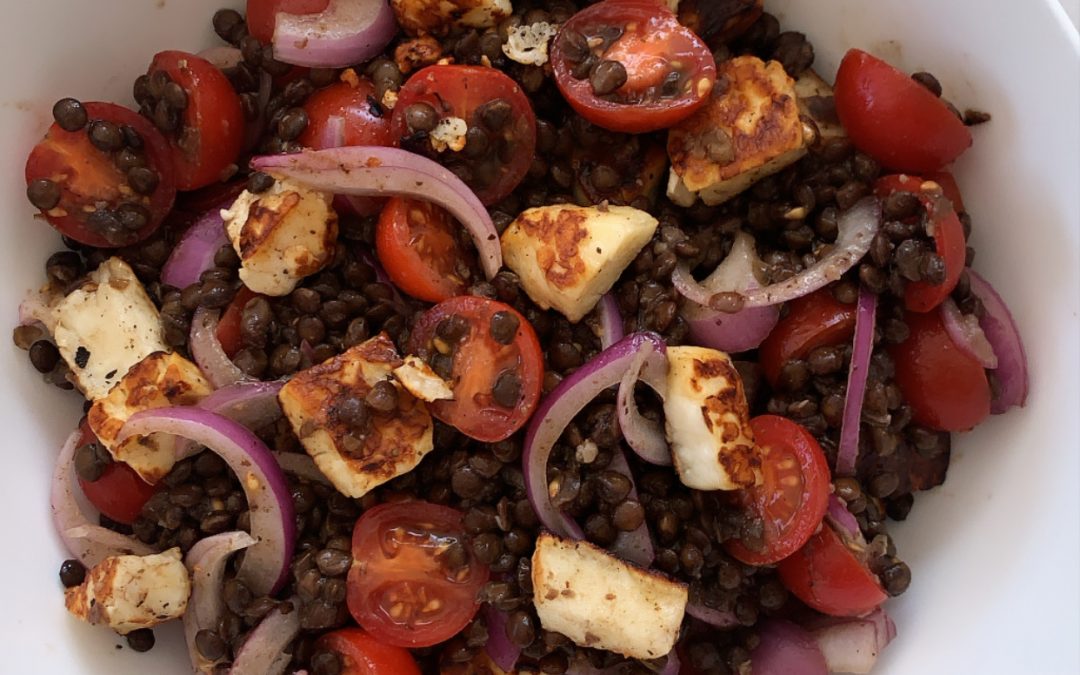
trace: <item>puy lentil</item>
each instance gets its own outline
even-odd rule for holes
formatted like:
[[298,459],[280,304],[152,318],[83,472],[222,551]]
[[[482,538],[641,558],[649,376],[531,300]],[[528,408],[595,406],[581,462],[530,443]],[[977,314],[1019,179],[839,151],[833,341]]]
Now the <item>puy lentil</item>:
[[88,124],[88,114],[82,103],[76,99],[72,98],[62,98],[55,103],[52,109],[52,114],[55,121],[58,126],[66,131],[73,132],[82,130]]
[[60,568],[59,575],[61,581],[65,588],[70,588],[81,585],[85,579],[87,571],[84,565],[78,559],[68,559],[63,562]]

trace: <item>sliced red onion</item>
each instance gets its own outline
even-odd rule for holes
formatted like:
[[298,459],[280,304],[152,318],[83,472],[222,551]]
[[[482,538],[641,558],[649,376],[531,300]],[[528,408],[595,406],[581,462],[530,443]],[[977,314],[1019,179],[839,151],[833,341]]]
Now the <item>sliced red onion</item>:
[[852,355],[849,368],[841,431],[834,474],[838,476],[850,476],[855,474],[858,453],[862,411],[872,352],[878,300],[878,296],[862,285],[859,291],[856,313]]
[[182,236],[162,268],[161,279],[163,283],[178,289],[183,289],[199,281],[202,273],[214,266],[214,258],[219,249],[229,243],[221,213],[221,207],[211,209],[191,225]]
[[726,629],[738,627],[742,625],[736,616],[733,611],[727,611],[707,606],[700,597],[691,597],[686,607],[686,614],[700,621],[717,628]]
[[50,496],[50,505],[56,529],[68,551],[88,568],[93,567],[108,557],[119,555],[147,555],[154,552],[150,547],[135,538],[118,533],[96,524],[86,515],[90,509],[80,504],[81,490],[78,486],[74,466],[74,457],[82,432],[77,430],[68,437],[61,448],[54,470]]
[[377,55],[386,47],[397,32],[397,24],[392,10],[386,0],[330,0],[325,10],[319,13],[299,14],[278,13],[272,42],[274,58],[285,63],[318,68],[340,68],[364,62]]
[[189,338],[189,348],[195,362],[204,376],[213,387],[221,388],[243,381],[248,381],[252,379],[229,359],[216,335],[220,312],[200,306],[194,313]]
[[[216,413],[235,421],[252,430],[257,430],[279,419],[283,414],[277,395],[284,383],[280,381],[270,382],[246,381],[232,384],[216,390],[198,403],[197,407]],[[191,440],[183,439],[176,445],[176,462],[197,453],[201,446]]]
[[1025,405],[1029,388],[1028,362],[1020,333],[1013,317],[1004,301],[989,282],[969,268],[970,287],[972,294],[982,302],[985,311],[980,321],[980,325],[999,362],[993,373],[998,384],[996,395],[991,403],[991,412],[995,414],[1003,413],[1012,407]]
[[502,265],[502,255],[498,234],[487,210],[469,187],[450,171],[430,159],[396,148],[369,146],[352,146],[284,155],[262,156],[252,160],[251,164],[254,169],[274,172],[306,183],[315,188],[339,194],[382,197],[397,195],[429,201],[443,207],[467,228],[479,252],[482,267],[488,278],[492,278]]
[[[813,265],[786,280],[760,288],[743,292],[742,309],[775,305],[807,295],[839,279],[866,254],[881,224],[881,202],[873,197],[866,197],[839,216],[838,237],[831,250]],[[692,301],[707,306],[714,293],[692,279],[687,268],[677,268],[672,277],[679,292]]]
[[117,437],[117,443],[135,435],[165,433],[189,439],[209,449],[222,457],[238,478],[244,489],[250,513],[250,532],[258,542],[246,551],[238,575],[256,595],[272,594],[278,590],[286,579],[296,537],[293,503],[282,471],[262,441],[242,425],[221,415],[195,407],[167,407],[137,412],[125,423]]
[[185,564],[192,576],[192,588],[187,609],[183,617],[185,638],[192,666],[199,673],[210,673],[217,662],[206,659],[197,648],[195,638],[201,630],[217,630],[225,606],[223,596],[223,577],[229,557],[236,551],[255,545],[255,539],[244,531],[233,531],[211,536],[197,541],[185,556]]
[[236,67],[243,59],[240,49],[230,46],[222,45],[208,48],[198,53],[198,56],[209,62],[220,70]]
[[[650,568],[655,558],[655,552],[647,523],[644,522],[632,531],[620,531],[611,547],[611,551],[620,558],[633,563],[643,568]],[[616,448],[606,469],[621,474],[629,479],[631,488],[625,499],[635,501],[640,501],[635,482],[625,455],[621,448]]]
[[751,653],[751,675],[827,675],[830,671],[825,658],[813,637],[806,631],[793,623],[778,619],[768,619],[759,626],[759,644]]
[[855,517],[850,511],[842,500],[836,494],[830,494],[829,497],[826,517],[838,532],[846,533],[848,537],[860,539],[862,538],[861,530]]
[[662,339],[654,333],[638,332],[630,335],[593,358],[564,380],[542,401],[531,419],[526,434],[522,460],[527,492],[530,502],[544,526],[560,536],[581,539],[581,531],[575,522],[552,504],[547,477],[547,468],[552,449],[571,420],[602,391],[620,382],[632,363],[636,354],[647,344],[659,352],[666,348]]
[[230,675],[282,675],[292,659],[292,654],[284,651],[300,632],[299,600],[295,598],[285,603],[281,604],[265,616],[242,644],[230,671]]
[[360,249],[356,252],[358,258],[373,269],[376,279],[376,281],[388,287],[392,292],[392,297],[394,306],[403,312],[409,311],[409,305],[390,278],[378,258],[368,249]]
[[273,456],[283,471],[309,481],[327,485],[331,485],[330,481],[318,468],[313,459],[305,453],[291,452],[272,452]]
[[508,614],[486,603],[483,608],[484,618],[488,633],[488,639],[485,645],[485,650],[492,661],[503,671],[509,672],[513,671],[522,649],[509,639],[507,632]]
[[673,462],[663,427],[655,421],[645,418],[639,411],[634,394],[638,380],[644,381],[662,397],[666,395],[667,360],[665,355],[666,346],[645,341],[634,356],[622,377],[618,389],[616,406],[621,433],[628,444],[643,460],[657,465],[670,466]]
[[599,315],[600,340],[602,349],[606,349],[625,337],[625,329],[617,301],[611,291],[602,296],[597,307]]
[[[737,353],[757,348],[779,321],[779,307],[774,305],[762,307],[745,308],[733,313],[726,313],[692,301],[683,314],[688,323],[691,338],[696,344],[731,353]],[[730,292],[742,293],[761,288],[764,266],[756,252],[753,237],[741,231],[735,238],[731,251],[711,275],[699,284],[710,292],[710,299],[719,293]],[[672,276],[673,283],[682,294],[694,293],[694,283],[687,266],[683,265],[676,269]]]
[[883,609],[878,608],[865,617],[824,622],[823,626],[813,629],[810,633],[823,656],[829,671],[846,673],[867,674],[871,672],[880,654],[896,636],[896,626]]
[[996,369],[998,365],[998,360],[976,316],[963,314],[952,298],[945,298],[940,307],[943,324],[946,331],[958,349],[977,361],[986,369]]

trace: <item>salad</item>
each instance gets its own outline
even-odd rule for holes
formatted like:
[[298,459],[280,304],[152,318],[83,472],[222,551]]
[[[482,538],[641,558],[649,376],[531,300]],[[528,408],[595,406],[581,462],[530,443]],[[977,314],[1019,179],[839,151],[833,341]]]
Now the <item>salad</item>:
[[193,670],[206,673],[689,673],[868,673],[898,631],[883,605],[913,581],[886,528],[910,514],[915,494],[945,481],[952,436],[1026,401],[1027,367],[1017,327],[994,288],[973,269],[972,218],[949,168],[990,115],[954,109],[930,73],[909,74],[853,48],[835,73],[815,72],[812,43],[753,0],[609,0],[588,4],[494,0],[248,0],[244,13],[222,8],[211,21],[223,44],[200,53],[159,51],[132,86],[134,106],[63,98],[26,164],[27,197],[65,245],[45,262],[45,284],[22,304],[14,339],[47,382],[85,397],[84,413],[57,457],[50,502],[57,530],[71,555],[58,569],[71,615],[115,631],[137,652],[152,649],[156,626],[181,620]]

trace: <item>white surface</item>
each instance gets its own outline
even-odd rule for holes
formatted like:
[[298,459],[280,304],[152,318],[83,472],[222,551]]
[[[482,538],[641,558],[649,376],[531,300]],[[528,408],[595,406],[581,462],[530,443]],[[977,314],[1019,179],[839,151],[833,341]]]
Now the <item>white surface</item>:
[[[1057,0],[1012,0],[988,5],[979,0],[909,0],[901,4],[860,0],[788,1],[774,2],[773,9],[789,8],[784,23],[808,32],[818,49],[820,70],[829,74],[848,45],[870,49],[909,70],[926,69],[936,73],[957,105],[991,110],[995,121],[975,130],[976,144],[956,169],[975,223],[976,268],[993,281],[1013,307],[1025,336],[1033,370],[1033,389],[1028,408],[995,420],[959,439],[947,485],[918,500],[911,518],[896,534],[901,553],[914,570],[912,590],[890,606],[901,634],[878,669],[888,675],[974,673],[1074,674],[1079,672],[1080,479],[1080,389],[1080,197],[1080,45]],[[22,292],[42,281],[42,262],[60,243],[47,227],[30,220],[21,172],[26,152],[45,129],[51,104],[60,95],[128,101],[130,84],[158,48],[199,48],[213,41],[208,19],[221,0],[39,0],[20,4],[19,19],[2,22],[0,41],[8,58],[0,104],[0,122],[7,150],[0,165],[0,208],[6,219],[0,238],[8,284],[0,290],[0,317],[11,327]],[[186,658],[177,640],[163,640],[150,654],[133,654],[118,637],[67,618],[56,573],[63,556],[49,519],[47,489],[52,458],[79,413],[77,400],[45,386],[7,338],[0,348],[0,366],[7,375],[0,386],[0,424],[9,432],[0,499],[4,553],[0,557],[6,609],[0,621],[6,647],[2,671],[16,673],[185,673]]]

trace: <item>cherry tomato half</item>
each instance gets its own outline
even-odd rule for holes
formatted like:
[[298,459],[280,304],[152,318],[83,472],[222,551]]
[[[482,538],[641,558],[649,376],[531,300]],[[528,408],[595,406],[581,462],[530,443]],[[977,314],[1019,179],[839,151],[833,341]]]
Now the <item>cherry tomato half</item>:
[[815,348],[833,346],[849,341],[853,336],[856,314],[855,305],[842,303],[835,299],[830,289],[826,288],[792,301],[788,304],[788,312],[777,324],[760,346],[759,359],[766,378],[773,387],[777,386],[783,366],[790,360],[806,358]]
[[[432,65],[413,74],[399,92],[392,116],[392,130],[404,149],[436,158],[462,178],[485,205],[494,204],[511,193],[522,181],[533,161],[536,143],[536,119],[530,101],[515,81],[495,68],[460,65]],[[448,118],[464,119],[469,129],[465,144],[459,151],[448,150],[436,153],[432,146],[429,133],[437,123]]]
[[303,105],[308,118],[308,124],[297,140],[300,144],[316,149],[361,145],[374,146],[394,146],[397,139],[392,135],[390,118],[376,101],[374,85],[366,78],[360,77],[354,82],[337,82],[314,92]]
[[883,198],[894,192],[902,191],[915,194],[923,205],[928,217],[926,228],[933,236],[937,255],[941,257],[945,266],[945,280],[940,284],[933,284],[923,281],[909,282],[905,288],[904,299],[905,309],[917,312],[927,312],[935,309],[952,293],[960,279],[966,262],[966,240],[961,222],[943,188],[932,182],[928,183],[917,177],[904,175],[892,175],[879,178],[874,189],[878,196]]
[[247,303],[259,295],[242,285],[232,300],[220,317],[215,334],[225,354],[232,359],[242,346],[241,323],[243,310]]
[[[431,364],[436,373],[446,376],[454,393],[454,399],[435,401],[428,406],[434,416],[472,438],[487,442],[503,440],[522,427],[534,411],[539,401],[544,370],[542,352],[536,333],[524,317],[508,305],[481,297],[457,296],[437,305],[421,315],[412,329],[408,352],[419,355]],[[450,352],[444,355],[435,343],[436,338]]]
[[474,248],[461,240],[463,229],[447,211],[429,202],[396,197],[391,199],[383,209],[376,231],[377,254],[391,280],[403,291],[416,298],[430,302],[439,302],[464,293],[476,272],[476,256]]
[[418,501],[381,504],[367,511],[358,519],[353,532],[352,550],[354,563],[347,578],[347,605],[355,620],[378,641],[401,647],[423,647],[436,644],[452,637],[467,625],[479,608],[475,595],[489,578],[489,569],[475,559],[465,539],[461,513],[449,507]]
[[817,441],[803,426],[786,418],[773,415],[761,415],[750,421],[756,445],[761,452],[762,484],[742,491],[743,504],[763,521],[761,549],[753,549],[741,540],[729,540],[725,544],[728,553],[742,562],[752,565],[767,565],[786,558],[804,545],[821,523],[826,511],[830,481],[827,460]]
[[964,123],[953,114],[942,100],[904,73],[885,62],[858,49],[851,49],[843,58],[837,74],[834,93],[837,113],[844,128],[857,148],[868,154],[887,168],[918,173],[938,170],[953,161],[972,144],[972,136]]
[[342,661],[340,675],[420,675],[420,670],[412,656],[406,649],[381,642],[360,628],[343,628],[323,635],[316,641],[315,649],[319,651],[331,651],[339,655]]
[[778,574],[783,584],[798,598],[813,609],[832,616],[859,616],[871,611],[885,601],[888,597],[877,578],[867,567],[845,544],[832,527],[826,524],[800,550],[778,564]]
[[[156,97],[153,109],[147,111],[158,126],[167,128],[173,155],[178,190],[189,190],[200,188],[223,179],[228,167],[237,161],[244,141],[244,117],[240,100],[226,76],[214,65],[198,56],[180,51],[164,51],[155,55],[148,72],[146,95],[139,94],[145,110]],[[182,113],[161,104],[169,99],[165,95],[153,96],[155,77],[159,71],[164,73],[183,90],[185,103]]]
[[[114,462],[106,466],[98,480],[90,482],[79,477],[78,481],[88,501],[105,516],[116,522],[131,525],[139,515],[146,502],[162,488],[150,485],[141,479],[136,472],[123,462]],[[85,422],[81,427],[80,447],[98,442],[97,437]]]
[[[129,109],[110,103],[88,102],[83,104],[89,121],[84,130],[66,131],[57,124],[52,124],[44,137],[31,151],[25,166],[28,193],[51,225],[63,234],[82,243],[98,247],[114,247],[134,244],[147,238],[157,229],[173,206],[176,194],[176,185],[169,146],[162,134],[144,118]],[[142,141],[137,149],[125,138],[117,151],[103,151],[90,142],[89,132],[97,120],[121,127],[129,127]],[[158,182],[149,195],[141,195],[132,188],[130,176],[136,171],[145,180],[147,168]],[[58,197],[52,206],[32,194],[44,188]],[[143,182],[144,190],[153,184]]]
[[[680,24],[676,16],[661,3],[650,0],[606,0],[583,9],[566,22],[553,42],[551,60],[557,84],[564,97],[582,117],[603,128],[628,133],[642,133],[670,127],[689,116],[707,100],[716,80],[716,65],[710,50],[691,30]],[[612,69],[625,77],[611,74]]]
[[263,43],[271,43],[276,23],[276,17],[278,13],[298,14],[308,14],[322,12],[329,6],[329,0],[247,0],[246,9],[246,21],[249,33]]
[[905,317],[910,333],[905,341],[888,349],[895,363],[895,378],[905,401],[912,407],[912,420],[921,425],[942,431],[961,431],[971,429],[990,414],[991,392],[985,370],[980,363],[957,347],[946,330],[940,311],[925,313],[908,312]]

